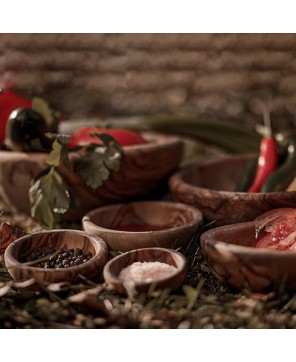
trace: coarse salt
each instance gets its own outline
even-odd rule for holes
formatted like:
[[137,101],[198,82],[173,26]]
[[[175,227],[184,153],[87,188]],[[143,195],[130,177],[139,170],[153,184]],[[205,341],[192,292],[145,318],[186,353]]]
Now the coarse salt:
[[160,278],[166,277],[175,272],[177,268],[175,266],[160,262],[156,261],[157,262],[135,262],[122,270],[118,277],[124,281],[130,282],[131,281],[135,283],[144,282],[151,282]]

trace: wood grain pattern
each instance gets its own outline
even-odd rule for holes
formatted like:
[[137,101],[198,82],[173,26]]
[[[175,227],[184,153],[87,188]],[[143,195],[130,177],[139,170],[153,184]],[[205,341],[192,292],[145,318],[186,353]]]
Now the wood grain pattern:
[[[157,189],[166,179],[172,172],[176,170],[181,161],[184,147],[183,142],[180,138],[173,136],[168,136],[152,133],[144,133],[143,137],[149,141],[145,144],[124,147],[124,154],[119,172],[113,172],[108,180],[103,183],[102,187],[95,190],[86,186],[85,182],[76,174],[67,170],[63,166],[60,170],[64,178],[78,198],[80,206],[69,210],[64,217],[69,220],[81,220],[82,216],[94,208],[113,202],[118,202],[130,200],[137,197],[148,195]],[[46,153],[28,153],[4,151],[0,151],[0,196],[7,203],[19,211],[30,214],[30,206],[28,194],[31,180],[45,167],[45,161],[48,156]],[[77,156],[74,153],[72,156],[72,163]]]
[[266,292],[283,288],[290,291],[296,291],[296,253],[291,251],[281,251],[266,249],[259,249],[255,248],[256,243],[255,236],[255,227],[253,222],[247,222],[231,225],[221,226],[205,232],[201,236],[201,245],[203,253],[208,264],[216,276],[238,290],[245,288],[252,290],[254,292]]
[[[4,255],[6,267],[13,278],[17,281],[21,281],[33,278],[38,282],[48,282],[75,281],[79,278],[79,274],[84,276],[90,278],[101,273],[107,261],[108,251],[107,245],[101,238],[87,234],[81,231],[75,230],[62,230],[44,231],[24,236],[16,240],[11,244],[7,248]],[[66,268],[58,269],[47,269],[24,265],[24,263],[19,262],[20,257],[28,255],[37,248],[47,248],[45,247],[61,249],[80,248],[84,252],[90,251],[93,258],[82,264]]]
[[227,156],[202,162],[180,171],[171,176],[169,180],[169,187],[174,199],[194,206],[200,210],[207,221],[215,221],[216,226],[236,223],[250,221],[264,212],[275,208],[286,207],[296,207],[296,192],[249,193],[241,192],[235,192],[235,188],[244,169],[248,161],[255,157],[254,155],[240,155],[236,156]]
[[155,282],[154,289],[167,289],[171,291],[175,290],[180,287],[184,280],[186,275],[187,269],[185,257],[181,254],[172,250],[161,248],[146,248],[142,249],[139,249],[124,253],[110,260],[104,268],[103,273],[106,282],[117,292],[121,294],[127,294],[129,288],[138,293],[147,293],[151,286],[151,282],[136,283],[132,286],[126,284],[118,277],[121,270],[135,262],[153,262],[157,261],[169,264],[174,266],[178,269],[171,275],[164,278],[160,278]]
[[[110,249],[123,252],[139,248],[160,246],[161,247],[185,247],[189,242],[196,231],[203,221],[203,217],[200,211],[191,206],[175,202],[153,201],[142,201],[111,205],[98,208],[86,214],[83,218],[82,222],[84,230],[88,233],[97,235],[104,239]],[[163,225],[163,230],[135,232],[112,230],[113,227],[127,224],[158,225]]]

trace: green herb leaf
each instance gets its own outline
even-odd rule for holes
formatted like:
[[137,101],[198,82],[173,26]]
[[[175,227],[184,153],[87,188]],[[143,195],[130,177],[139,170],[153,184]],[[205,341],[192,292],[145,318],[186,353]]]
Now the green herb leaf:
[[121,163],[122,149],[118,142],[111,136],[107,134],[103,133],[94,133],[93,135],[100,139],[102,141],[102,145],[100,145],[93,143],[83,147],[86,153],[85,153],[76,161],[74,166],[75,172],[79,173],[82,178],[86,183],[89,186],[95,189],[101,186],[104,181],[107,180],[110,174],[110,171],[118,171]]
[[56,140],[63,145],[67,145],[71,140],[71,135],[47,132],[45,134],[48,138]]
[[[77,197],[71,193],[59,172],[58,167],[62,164],[71,169],[67,146],[72,136],[59,134],[47,133],[46,136],[53,140],[52,149],[46,162],[50,167],[42,171],[37,177],[29,190],[29,194],[31,206],[31,215],[38,220],[41,225],[46,228],[54,228],[57,223],[58,215],[64,213],[69,209],[70,205],[77,205]],[[96,137],[101,138],[102,144],[96,144],[92,143],[78,148],[83,151],[80,157],[75,163],[74,168],[80,175],[87,185],[93,188],[98,188],[109,176],[111,171],[115,171],[119,170],[122,153],[121,146],[111,136],[104,134],[96,134]]]
[[108,169],[104,163],[104,154],[99,153],[95,151],[90,151],[83,155],[76,161],[75,166],[75,172],[78,172],[87,185],[95,189],[96,188],[102,185],[103,181],[104,181],[108,178],[110,173]]
[[52,145],[52,151],[51,151],[47,160],[46,163],[51,166],[59,166],[60,162],[61,162],[62,150],[62,146],[59,142],[55,140]]
[[66,185],[58,171],[52,166],[39,174],[39,176],[29,190],[29,194],[31,205],[31,214],[38,220],[41,225],[47,228],[53,228],[56,221],[57,214],[62,214],[66,212],[70,205],[70,196]]
[[52,145],[52,149],[46,162],[49,165],[58,167],[62,162],[69,170],[71,167],[70,161],[69,159],[67,145],[71,139],[71,136],[65,135],[55,134],[51,133],[47,133],[46,136],[51,139],[55,139]]
[[38,97],[36,97],[32,99],[32,109],[39,113],[45,120],[47,125],[47,129],[49,130],[56,131],[57,127],[58,120],[61,116],[59,112],[50,107],[48,103],[43,99]]

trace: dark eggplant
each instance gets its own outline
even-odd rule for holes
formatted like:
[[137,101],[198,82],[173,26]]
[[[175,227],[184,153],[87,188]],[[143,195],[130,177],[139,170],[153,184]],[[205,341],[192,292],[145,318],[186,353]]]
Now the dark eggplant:
[[45,152],[50,150],[52,142],[45,134],[48,131],[45,119],[37,112],[30,108],[18,108],[12,111],[8,119],[6,127],[6,138],[5,143],[8,148],[12,150],[29,152],[32,151],[38,151]]

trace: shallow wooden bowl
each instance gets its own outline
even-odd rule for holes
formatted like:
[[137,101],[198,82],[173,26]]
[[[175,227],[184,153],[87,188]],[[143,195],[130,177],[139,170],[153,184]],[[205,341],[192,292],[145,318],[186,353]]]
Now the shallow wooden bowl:
[[218,226],[242,222],[250,221],[266,211],[276,208],[283,207],[296,207],[296,192],[247,193],[235,191],[236,186],[248,162],[256,157],[256,155],[245,154],[243,155],[222,157],[202,162],[177,172],[170,177],[169,182],[170,191],[174,199],[194,206],[202,212],[206,221],[215,221],[215,225]]
[[[21,281],[33,278],[38,282],[60,282],[65,281],[72,282],[78,280],[80,275],[90,278],[100,274],[107,261],[108,255],[108,249],[106,244],[100,237],[89,235],[84,232],[76,230],[62,230],[44,231],[26,235],[16,240],[11,244],[7,248],[4,255],[5,263],[9,273],[17,281]],[[28,255],[35,249],[46,247],[61,249],[80,248],[84,252],[90,251],[93,257],[82,264],[66,268],[50,269],[40,268],[26,265],[19,261],[20,257]]]
[[[123,252],[135,249],[149,247],[165,247],[169,248],[174,247],[186,246],[203,221],[203,217],[200,211],[191,206],[176,202],[154,201],[140,201],[121,204],[110,205],[98,208],[86,214],[82,219],[83,229],[88,233],[100,236],[107,244],[110,249]],[[114,230],[114,228],[120,226],[124,229],[124,225],[146,225],[148,229],[152,225],[156,225],[161,226],[162,230],[157,230],[143,231],[130,231]]]
[[[185,256],[175,251],[163,248],[143,248],[124,253],[110,260],[104,267],[103,273],[106,283],[110,284],[115,291],[122,294],[127,294],[131,291],[139,294],[148,292],[151,287],[153,290],[162,289],[166,289],[172,291],[180,287],[186,276],[187,269]],[[119,276],[121,270],[136,262],[154,262],[156,261],[164,263],[177,267],[175,272],[165,278],[160,277],[152,282],[144,282],[130,283],[130,281],[125,284]]]
[[254,292],[265,292],[283,287],[291,291],[296,291],[296,253],[292,251],[283,251],[260,248],[255,248],[257,240],[255,238],[255,227],[253,222],[247,222],[231,225],[221,226],[205,232],[201,236],[201,247],[205,258],[209,266],[218,278],[228,283],[236,289],[249,288]]
[[[78,198],[79,202],[79,206],[70,210],[64,217],[69,220],[81,220],[82,216],[89,211],[102,205],[134,199],[137,197],[150,194],[159,188],[173,171],[176,170],[182,159],[184,142],[179,138],[175,136],[170,136],[153,133],[143,133],[142,135],[148,142],[144,144],[123,147],[124,152],[119,172],[113,172],[108,180],[104,182],[102,186],[95,190],[87,186],[77,174],[71,173],[67,170],[62,168],[60,170],[64,178]],[[30,153],[6,151],[0,151],[0,197],[7,203],[19,211],[30,214],[30,205],[28,193],[31,181],[45,166],[45,161],[49,155],[45,153]],[[71,159],[75,159],[75,154]]]

